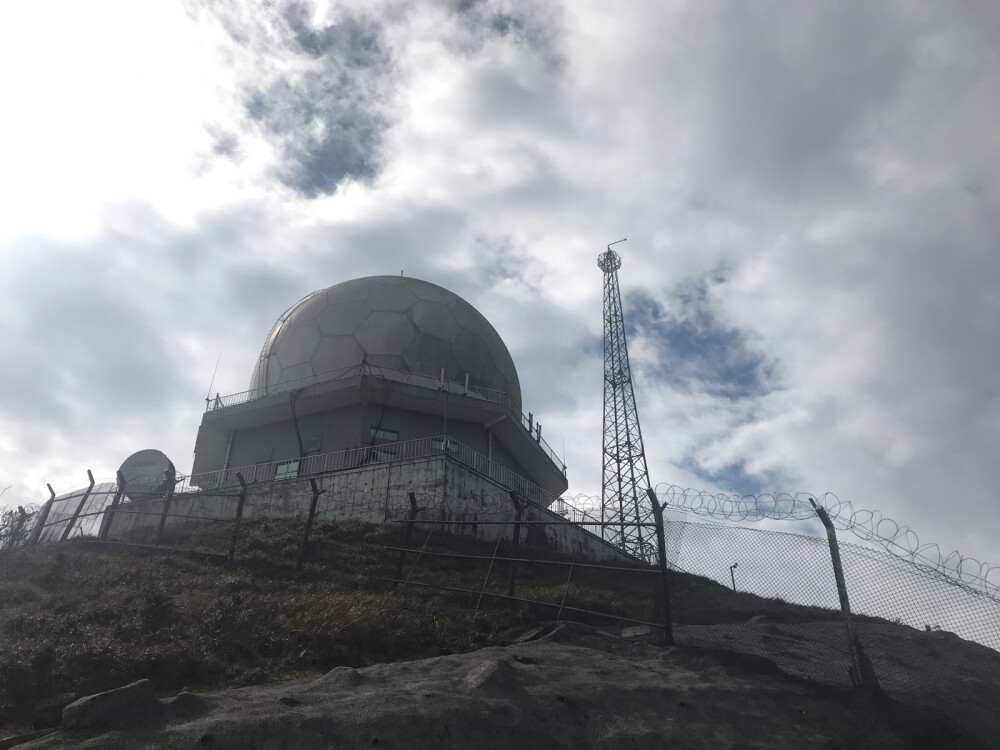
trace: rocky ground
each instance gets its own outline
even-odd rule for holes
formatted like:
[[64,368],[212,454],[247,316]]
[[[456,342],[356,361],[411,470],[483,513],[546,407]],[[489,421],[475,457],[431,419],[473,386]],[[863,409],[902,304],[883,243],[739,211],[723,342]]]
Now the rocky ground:
[[64,708],[60,729],[0,742],[0,748],[285,748],[666,748],[895,748],[1000,747],[1000,723],[996,715],[1000,654],[943,633],[924,633],[894,626],[870,625],[864,636],[875,651],[891,641],[896,659],[884,693],[844,690],[828,660],[847,658],[828,645],[839,642],[834,623],[782,625],[756,617],[743,625],[680,627],[676,635],[681,647],[661,648],[577,624],[553,623],[533,631],[512,645],[447,656],[361,668],[339,667],[318,678],[201,694],[183,692],[171,698],[157,698],[148,680],[79,700]]

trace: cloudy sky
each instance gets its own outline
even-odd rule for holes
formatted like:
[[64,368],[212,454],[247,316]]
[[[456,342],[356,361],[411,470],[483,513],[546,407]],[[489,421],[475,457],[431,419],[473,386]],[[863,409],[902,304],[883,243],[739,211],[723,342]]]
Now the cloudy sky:
[[860,507],[876,508],[946,548],[1000,563],[1000,379],[1000,53],[1000,12],[995,4],[971,2],[630,2],[459,0],[319,3],[171,0],[9,3],[0,6],[0,488],[4,502],[33,502],[86,481],[86,468],[105,478],[135,449],[158,446],[185,472],[219,352],[213,394],[243,391],[274,318],[309,291],[362,275],[404,273],[450,288],[477,306],[505,338],[518,365],[524,398],[557,451],[565,443],[572,494],[600,491],[602,276],[595,258],[607,243],[626,237],[620,274],[651,480],[713,490],[834,492]]

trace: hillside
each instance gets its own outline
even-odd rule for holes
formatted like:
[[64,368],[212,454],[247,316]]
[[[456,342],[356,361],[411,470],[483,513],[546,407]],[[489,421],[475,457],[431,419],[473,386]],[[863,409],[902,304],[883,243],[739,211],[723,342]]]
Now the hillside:
[[[908,701],[883,697],[863,701],[824,682],[824,667],[843,635],[836,614],[733,592],[706,579],[678,574],[672,580],[672,604],[680,647],[666,650],[621,639],[620,622],[587,614],[590,625],[513,646],[524,633],[556,616],[554,607],[482,600],[463,594],[410,585],[396,593],[384,579],[392,576],[395,560],[382,546],[399,542],[389,527],[354,523],[317,527],[310,562],[299,572],[295,567],[297,528],[292,521],[247,523],[234,562],[129,548],[102,548],[87,542],[9,551],[0,558],[0,719],[4,737],[60,723],[62,706],[76,698],[144,679],[153,724],[165,733],[173,720],[187,725],[195,714],[221,746],[240,746],[234,706],[286,690],[291,698],[271,707],[306,722],[308,703],[324,716],[333,710],[311,686],[358,679],[380,695],[402,680],[416,685],[418,670],[439,700],[409,708],[416,739],[434,717],[455,714],[458,727],[466,704],[449,699],[458,672],[500,674],[483,680],[507,686],[480,707],[503,727],[529,696],[539,716],[553,713],[558,704],[586,706],[589,718],[573,731],[595,731],[614,707],[605,682],[634,710],[649,739],[668,728],[649,723],[654,716],[692,719],[674,709],[690,703],[676,692],[687,690],[719,708],[702,716],[706,726],[731,721],[716,737],[723,744],[768,733],[750,732],[745,705],[765,717],[774,711],[805,711],[797,725],[818,737],[857,744],[864,736],[913,745],[915,725],[929,738],[962,738],[962,744],[988,746],[999,730],[988,706],[996,703],[1000,654],[944,633],[927,633],[876,621],[858,624],[872,643],[900,644],[912,677]],[[594,571],[576,575],[571,604],[608,615],[650,619],[649,577]],[[413,575],[412,581],[480,588],[484,570],[464,560],[441,558]],[[566,576],[560,569],[519,570],[518,594],[524,598],[560,602]],[[364,708],[367,724],[348,731],[348,718],[328,718],[355,740],[384,718],[383,741],[390,737],[391,700],[383,713]],[[523,650],[544,648],[554,671],[525,673],[519,657],[539,660]],[[569,680],[572,660],[607,672],[588,687],[585,671]],[[468,539],[452,538],[449,547],[474,554],[491,551]],[[633,731],[624,725],[606,736],[613,747]],[[81,737],[60,733],[45,740],[54,747]],[[640,672],[659,675],[656,689],[634,675]],[[114,727],[96,723],[86,731],[98,737]],[[366,694],[351,688],[359,704],[342,709],[357,712]],[[156,701],[185,691],[206,695]],[[286,746],[309,746],[308,732]],[[917,725],[909,706],[923,705]],[[164,746],[185,745],[179,734]]]

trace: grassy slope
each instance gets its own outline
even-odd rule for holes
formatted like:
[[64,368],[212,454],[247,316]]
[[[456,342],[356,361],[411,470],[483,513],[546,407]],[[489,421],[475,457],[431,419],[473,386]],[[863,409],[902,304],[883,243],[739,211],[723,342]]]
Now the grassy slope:
[[[311,562],[300,572],[293,565],[302,528],[297,522],[271,521],[245,524],[233,564],[178,554],[170,556],[129,548],[98,550],[84,542],[10,551],[0,556],[0,728],[19,729],[30,725],[32,708],[42,699],[68,692],[88,694],[148,676],[163,692],[249,684],[321,673],[344,663],[351,666],[469,650],[507,642],[534,623],[555,618],[554,607],[522,604],[512,606],[486,597],[476,613],[476,596],[409,586],[403,594],[393,593],[382,579],[392,575],[396,558],[381,546],[399,543],[398,529],[361,523],[327,524],[315,528]],[[741,622],[760,612],[785,621],[829,619],[835,614],[733,592],[705,579],[679,574],[672,581],[672,605],[676,622],[699,623]],[[645,620],[651,618],[653,577],[574,568],[566,605]],[[408,566],[403,575],[421,581],[481,590],[488,563],[425,557],[426,565]],[[559,604],[566,589],[567,567],[519,566],[518,596]],[[490,556],[494,546],[437,533],[431,548]],[[507,570],[500,562],[493,569],[485,590],[501,594],[506,590]],[[585,615],[591,623],[603,625],[613,621]]]

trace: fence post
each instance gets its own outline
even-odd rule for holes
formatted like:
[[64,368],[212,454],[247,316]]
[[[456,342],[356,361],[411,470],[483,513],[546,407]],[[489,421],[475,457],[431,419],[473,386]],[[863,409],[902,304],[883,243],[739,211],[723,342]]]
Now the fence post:
[[120,469],[116,475],[116,491],[109,508],[105,510],[104,515],[99,533],[99,540],[105,541],[109,532],[114,519],[116,508],[120,503],[124,495],[125,489],[125,481]]
[[310,535],[313,524],[319,497],[321,493],[315,479],[311,477],[309,480],[312,493],[311,503],[303,538],[300,548],[296,566],[297,570],[301,570],[303,564]]
[[43,507],[32,531],[32,536],[29,545],[36,545],[39,541],[41,532],[47,521],[53,503],[56,497],[56,494],[50,484],[46,484],[50,494],[50,498]]
[[18,519],[13,529],[12,530],[8,548],[16,546],[22,533],[27,519],[27,515],[23,507],[19,505],[18,508]]
[[874,673],[869,669],[862,669],[858,651],[860,644],[854,632],[847,590],[834,526],[825,508],[817,504],[814,499],[810,497],[810,502],[826,529],[839,599],[844,622],[848,651],[852,664],[848,671],[852,684],[872,688],[877,688],[874,678]]
[[241,472],[237,470],[236,478],[241,487],[238,503],[233,534],[228,555],[230,561],[234,560],[235,551],[245,503],[248,486]]
[[474,616],[475,618],[477,616],[486,587],[493,568],[502,538],[502,528],[498,532],[498,537],[493,552],[479,595],[475,609]]
[[393,577],[393,590],[397,589],[401,578],[406,556],[406,549],[409,549],[412,542],[415,521],[418,514],[421,509],[417,506],[414,492],[410,491],[408,495],[410,506],[409,516],[405,534],[405,540],[403,544],[403,550],[400,551],[395,573]]
[[663,618],[663,627],[662,646],[673,646],[672,614],[669,594],[668,573],[666,557],[665,530],[663,516],[664,505],[660,504],[652,488],[648,487],[646,491],[652,507],[656,529],[658,553],[658,566],[660,570],[660,581],[659,592]]
[[72,517],[66,527],[60,539],[61,543],[68,539],[72,529],[77,520],[93,489],[95,482],[92,472],[88,468],[87,472],[89,481],[89,485],[76,508]]
[[[515,508],[515,516],[512,534],[512,541],[515,552],[519,546],[520,538],[521,522],[524,505],[518,498],[515,492],[512,489],[509,493],[511,500]],[[516,573],[517,565],[515,561],[510,561],[507,597],[515,597],[516,579]]]
[[159,525],[156,541],[157,547],[161,544],[167,518],[169,514],[170,505],[173,497],[176,479],[174,473],[167,469],[165,478],[168,484],[168,489],[164,500],[164,504]]
[[557,621],[561,619],[561,614],[563,610],[568,593],[575,563],[576,553],[574,552],[570,562],[567,578],[556,619]]
[[390,462],[387,467],[387,480],[384,505],[384,522],[388,522],[389,518],[389,505],[391,490],[391,482],[392,462]]

